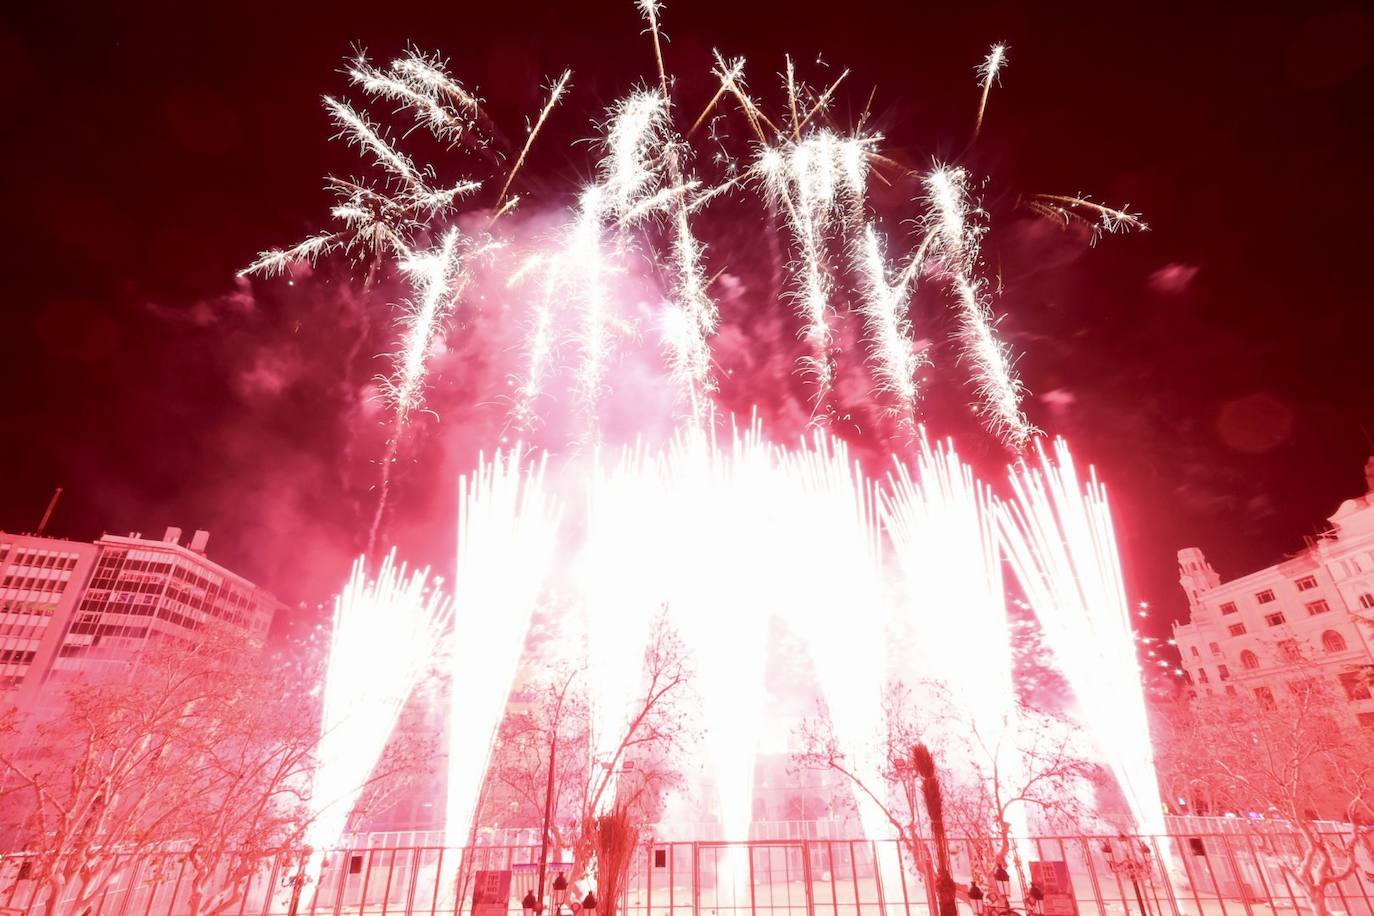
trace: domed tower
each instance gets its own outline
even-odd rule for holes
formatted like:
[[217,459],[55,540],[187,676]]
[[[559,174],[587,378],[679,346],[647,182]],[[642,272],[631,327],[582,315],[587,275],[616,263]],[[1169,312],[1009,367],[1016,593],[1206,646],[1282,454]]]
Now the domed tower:
[[1178,550],[1178,558],[1180,573],[1180,584],[1188,596],[1190,606],[1196,607],[1202,594],[1220,585],[1221,579],[1208,562],[1200,548],[1190,547]]

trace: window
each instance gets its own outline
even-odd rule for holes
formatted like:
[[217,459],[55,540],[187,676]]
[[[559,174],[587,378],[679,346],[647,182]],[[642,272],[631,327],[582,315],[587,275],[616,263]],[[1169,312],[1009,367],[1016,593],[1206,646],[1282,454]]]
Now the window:
[[1369,609],[1374,608],[1374,593],[1365,592],[1360,595],[1358,600],[1361,607],[1365,609]]
[[1209,682],[1209,679],[1205,668],[1198,668],[1198,675],[1197,679],[1199,683],[1205,684]]
[[1255,594],[1255,598],[1259,604],[1265,604],[1274,602],[1276,598],[1274,591],[1271,589],[1266,589]]
[[1315,616],[1319,614],[1328,612],[1330,610],[1328,602],[1324,599],[1320,599],[1315,601],[1309,602],[1305,605],[1309,616]]
[[1326,652],[1340,652],[1347,650],[1347,644],[1345,639],[1339,632],[1332,630],[1326,630],[1322,636],[1322,645]]
[[1231,625],[1228,628],[1229,635],[1233,637],[1244,635],[1246,632],[1246,626],[1242,623]]
[[1234,697],[1238,694],[1234,685],[1227,685],[1225,689],[1225,695]]
[[1282,625],[1286,622],[1284,614],[1281,612],[1277,612],[1265,616],[1266,625],[1273,627]]
[[1219,680],[1225,681],[1230,679],[1229,669],[1227,665],[1223,664],[1218,666],[1218,674]]
[[1197,646],[1191,646],[1190,649],[1191,655],[1194,657],[1199,657],[1199,652]]
[[1353,671],[1344,673],[1339,676],[1339,681],[1349,701],[1365,700],[1372,698],[1367,676],[1363,672]]
[[1219,644],[1216,642],[1209,642],[1209,650],[1210,654],[1215,656],[1221,654]]
[[1278,642],[1278,647],[1280,654],[1284,661],[1291,662],[1301,661],[1302,657],[1301,647],[1296,639],[1285,639]]
[[1254,689],[1255,696],[1261,707],[1268,710],[1274,709],[1276,704],[1271,688],[1261,686]]
[[1240,658],[1243,668],[1251,670],[1259,668],[1259,662],[1258,658],[1254,652],[1250,650],[1245,650],[1240,653]]
[[1357,713],[1357,720],[1362,727],[1370,729],[1374,729],[1374,713],[1367,712]]
[[1236,613],[1238,609],[1236,602],[1226,602],[1220,605],[1220,612],[1224,615]]
[[1315,576],[1308,575],[1295,581],[1295,585],[1299,591],[1305,591],[1313,589],[1317,587],[1318,583]]

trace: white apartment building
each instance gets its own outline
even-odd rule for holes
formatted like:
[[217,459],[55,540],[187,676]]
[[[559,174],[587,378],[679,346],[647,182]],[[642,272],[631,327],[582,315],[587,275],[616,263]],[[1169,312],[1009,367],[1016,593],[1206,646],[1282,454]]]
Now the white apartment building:
[[97,548],[93,544],[29,535],[17,535],[0,532],[0,691],[12,689],[24,682],[37,661],[37,669],[44,673],[61,642],[97,556]]
[[126,537],[105,535],[93,544],[0,532],[0,692],[11,692],[6,699],[24,708],[33,703],[45,683],[126,663],[132,653],[157,636],[186,634],[215,619],[242,628],[253,640],[264,640],[281,603],[256,585],[210,560],[205,553],[209,533],[199,530],[183,545],[181,528],[168,528],[161,540],[146,539],[135,532]]
[[1180,582],[1190,602],[1190,621],[1174,625],[1174,636],[1193,695],[1246,690],[1263,700],[1315,671],[1328,678],[1361,724],[1374,729],[1374,699],[1369,676],[1374,660],[1374,502],[1374,457],[1366,465],[1366,495],[1344,501],[1329,519],[1331,527],[1309,543],[1305,550],[1276,564],[1224,583],[1197,547],[1179,550]]

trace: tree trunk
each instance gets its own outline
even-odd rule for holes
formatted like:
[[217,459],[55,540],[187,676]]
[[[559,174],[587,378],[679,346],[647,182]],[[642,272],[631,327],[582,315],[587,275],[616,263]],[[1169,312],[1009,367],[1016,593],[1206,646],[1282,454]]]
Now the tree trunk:
[[929,748],[921,742],[913,746],[912,757],[913,768],[921,780],[921,792],[931,825],[932,837],[935,849],[934,862],[936,870],[936,894],[939,906],[939,916],[957,916],[957,888],[951,874],[948,839],[944,823],[942,794],[937,771]]

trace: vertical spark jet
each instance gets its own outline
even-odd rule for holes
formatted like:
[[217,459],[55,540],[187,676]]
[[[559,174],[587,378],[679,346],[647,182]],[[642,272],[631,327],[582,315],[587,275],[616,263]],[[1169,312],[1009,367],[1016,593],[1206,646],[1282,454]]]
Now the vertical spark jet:
[[[779,615],[804,639],[813,661],[831,729],[851,768],[868,786],[882,785],[882,762],[874,747],[881,733],[887,646],[886,592],[882,564],[882,538],[875,485],[850,458],[847,448],[838,440],[817,430],[808,444],[784,454],[782,470],[792,497],[781,501],[793,514],[782,526],[777,551],[780,557],[803,557],[815,551],[818,534],[824,539],[823,557],[814,575],[789,575],[779,568]],[[860,792],[856,799],[865,836],[877,839],[887,835],[888,822],[873,800]]]
[[446,846],[467,847],[476,812],[476,803],[494,739],[510,693],[535,607],[552,566],[559,516],[558,506],[545,484],[545,461],[530,462],[518,448],[481,461],[474,475],[459,480],[458,549],[454,594],[455,619],[452,634]]
[[1011,473],[1013,498],[999,505],[1000,532],[1008,560],[1032,607],[1051,639],[1054,653],[1073,689],[1081,714],[1124,793],[1141,834],[1162,836],[1165,830],[1135,640],[1121,574],[1120,559],[1105,488],[1091,471],[1088,482],[1081,482],[1066,442],[1056,439],[1053,460],[1039,447],[1033,464],[1021,465]]
[[374,580],[367,577],[364,557],[355,561],[349,582],[335,601],[326,674],[323,685],[323,714],[311,802],[314,814],[304,842],[311,851],[304,874],[317,886],[323,854],[340,843],[346,822],[389,741],[407,700],[434,660],[433,653],[451,619],[451,605],[424,569],[409,573],[405,565],[396,565],[394,550],[386,555]]
[[[640,445],[622,450],[619,458],[606,468],[598,459],[587,483],[585,545],[578,565],[583,616],[586,626],[587,685],[592,717],[592,766],[609,765],[621,737],[628,733],[630,704],[641,682],[642,666],[653,620],[667,602],[668,562],[662,538],[650,536],[667,518],[662,456]],[[613,803],[616,789],[609,784],[599,803],[604,807]]]

